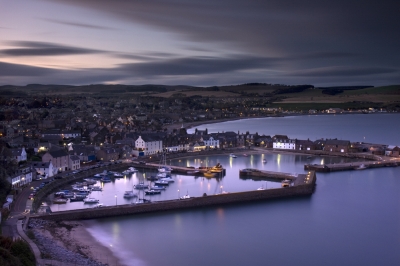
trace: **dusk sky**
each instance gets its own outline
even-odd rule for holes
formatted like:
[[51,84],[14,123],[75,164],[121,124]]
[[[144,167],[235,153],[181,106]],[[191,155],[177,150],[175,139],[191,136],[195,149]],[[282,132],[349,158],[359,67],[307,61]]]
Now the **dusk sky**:
[[312,84],[318,86],[364,85],[381,85],[400,84],[400,2],[392,0],[373,1],[345,0],[326,1],[308,0],[145,0],[0,0],[0,84],[26,85],[31,83],[50,84],[137,84],[201,85],[205,86],[238,84],[252,82],[276,83],[292,85],[299,84]]

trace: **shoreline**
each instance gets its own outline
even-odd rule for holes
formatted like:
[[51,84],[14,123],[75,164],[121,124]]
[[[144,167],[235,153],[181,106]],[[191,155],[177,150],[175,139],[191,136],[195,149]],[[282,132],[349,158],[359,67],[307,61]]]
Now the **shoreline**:
[[171,131],[175,129],[178,130],[183,127],[187,130],[196,127],[203,125],[234,121],[241,120],[251,119],[270,118],[288,117],[295,116],[304,116],[335,115],[361,115],[359,114],[366,115],[374,115],[394,114],[391,112],[378,112],[367,114],[366,114],[359,112],[355,112],[353,113],[345,113],[331,114],[327,113],[309,114],[308,113],[304,114],[295,114],[297,113],[289,114],[285,114],[269,116],[265,116],[245,117],[241,117],[227,118],[212,120],[207,120],[178,123],[167,125],[164,127],[169,131]]
[[87,224],[80,221],[68,221],[60,222],[42,221],[31,223],[31,220],[29,226],[35,236],[34,241],[38,247],[44,260],[54,262],[58,261],[63,264],[68,265],[104,266],[124,265],[118,257],[113,253],[111,249],[103,245],[93,237],[87,228]]

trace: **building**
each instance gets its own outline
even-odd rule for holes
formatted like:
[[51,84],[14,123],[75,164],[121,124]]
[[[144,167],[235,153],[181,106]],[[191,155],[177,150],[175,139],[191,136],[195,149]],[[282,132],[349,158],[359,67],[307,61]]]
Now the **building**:
[[135,143],[136,150],[140,152],[144,152],[144,155],[151,155],[160,153],[163,151],[162,140],[153,138],[154,137],[146,136],[139,136]]
[[351,145],[350,141],[346,140],[328,139],[327,139],[324,146],[323,150],[325,151],[334,152],[338,152],[345,153],[349,152],[350,147]]
[[213,139],[215,138],[211,136],[209,137],[203,137],[203,141],[205,146],[206,146],[206,148],[214,149],[215,148],[219,148],[219,140],[217,139]]
[[46,178],[51,177],[57,173],[57,168],[54,168],[52,162],[50,161],[48,162],[33,162],[31,166],[32,166],[33,170],[34,168],[38,174],[44,178]]
[[104,147],[102,148],[96,152],[96,159],[100,161],[111,161],[118,160],[119,158],[120,151],[114,148],[110,147]]
[[68,164],[69,170],[75,170],[80,169],[80,161],[79,156],[74,155],[70,155],[69,158]]
[[68,170],[69,158],[69,156],[67,152],[63,149],[58,149],[60,150],[51,150],[45,153],[42,158],[42,162],[48,162],[52,161],[53,167],[57,169],[57,172],[61,172],[66,171]]
[[296,149],[296,140],[288,139],[276,139],[273,143],[273,148],[276,149],[288,149],[292,150]]
[[18,169],[16,173],[7,178],[10,183],[12,184],[12,188],[17,188],[23,186],[32,182],[34,174],[31,167],[29,166],[30,167],[25,167]]
[[18,148],[10,149],[10,150],[12,154],[13,159],[17,161],[17,162],[26,161],[27,159],[27,154],[24,147],[20,148]]

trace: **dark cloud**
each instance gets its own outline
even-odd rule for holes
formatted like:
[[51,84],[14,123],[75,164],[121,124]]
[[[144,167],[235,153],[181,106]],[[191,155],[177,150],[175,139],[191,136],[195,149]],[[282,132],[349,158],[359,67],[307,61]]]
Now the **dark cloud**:
[[146,62],[120,65],[119,69],[121,70],[128,71],[134,75],[145,76],[175,76],[196,75],[200,75],[217,73],[221,73],[259,69],[270,67],[276,63],[275,59],[248,56],[240,55],[235,56],[225,57],[194,57],[178,58]]
[[142,52],[139,54],[133,54],[117,53],[113,54],[113,56],[119,58],[136,60],[145,61],[152,61],[156,60],[169,58],[178,57],[179,55],[171,53],[155,52]]
[[98,30],[115,30],[115,28],[112,28],[103,26],[93,25],[94,24],[79,23],[71,21],[66,21],[54,19],[43,19],[43,20],[58,24],[69,26],[84,28]]
[[21,41],[12,41],[7,43],[11,45],[19,48],[4,49],[0,50],[0,54],[8,56],[49,56],[72,55],[94,54],[97,53],[107,53],[106,51],[102,51],[93,49],[89,49],[76,47],[61,45],[53,43],[43,42]]
[[15,77],[24,76],[42,76],[51,75],[55,73],[56,72],[52,69],[39,67],[29,66],[25,65],[8,63],[4,62],[0,62],[0,71],[1,69],[0,78],[0,82],[3,77],[7,76],[11,77],[11,76]]
[[382,67],[349,67],[338,66],[334,67],[326,67],[313,69],[309,69],[291,72],[288,74],[291,76],[299,76],[312,77],[317,76],[317,77],[350,76],[362,76],[371,75],[386,74],[399,72],[399,69],[388,68]]

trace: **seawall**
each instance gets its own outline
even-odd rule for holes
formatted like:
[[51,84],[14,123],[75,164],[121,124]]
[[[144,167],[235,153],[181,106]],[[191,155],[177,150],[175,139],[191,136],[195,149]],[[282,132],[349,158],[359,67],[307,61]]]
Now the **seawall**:
[[87,209],[58,212],[49,214],[35,215],[30,216],[31,219],[43,219],[56,221],[67,220],[74,220],[95,219],[118,216],[138,214],[165,211],[171,210],[186,209],[229,204],[256,201],[281,198],[304,196],[310,195],[314,192],[316,183],[316,177],[315,172],[310,172],[310,178],[300,184],[298,182],[296,185],[284,188],[280,188],[232,193],[199,197],[181,200],[174,200],[146,203],[122,205],[97,208],[91,208]]

